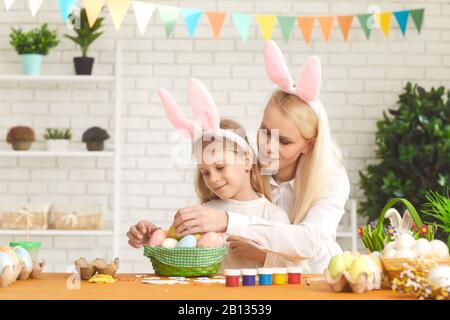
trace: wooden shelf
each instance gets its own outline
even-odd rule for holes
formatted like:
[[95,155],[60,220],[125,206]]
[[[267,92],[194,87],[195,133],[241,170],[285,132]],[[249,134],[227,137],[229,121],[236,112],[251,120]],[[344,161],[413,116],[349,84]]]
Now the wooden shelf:
[[114,157],[114,152],[107,151],[97,152],[91,151],[63,151],[59,152],[41,151],[0,151],[0,156],[7,157]]
[[[46,230],[30,230],[29,233],[30,236],[108,236],[113,235],[113,230],[63,230],[50,229]],[[25,236],[25,230],[0,229],[0,236]]]
[[113,82],[117,79],[114,75],[110,76],[70,75],[36,75],[38,76],[30,75],[22,75],[0,75],[0,81],[7,82],[11,81],[20,82],[52,82],[59,83],[63,82],[78,83],[87,83],[89,82],[94,83],[109,82]]

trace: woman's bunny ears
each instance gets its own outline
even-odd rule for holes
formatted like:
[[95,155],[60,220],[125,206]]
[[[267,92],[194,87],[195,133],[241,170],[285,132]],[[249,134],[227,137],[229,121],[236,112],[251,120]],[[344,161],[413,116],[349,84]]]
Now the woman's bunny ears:
[[265,41],[264,55],[266,71],[270,80],[284,91],[288,93],[296,95],[311,106],[318,116],[319,113],[314,102],[318,100],[319,96],[321,81],[321,65],[319,57],[315,56],[309,57],[300,70],[297,77],[297,81],[294,83],[280,48],[278,46],[273,40]]

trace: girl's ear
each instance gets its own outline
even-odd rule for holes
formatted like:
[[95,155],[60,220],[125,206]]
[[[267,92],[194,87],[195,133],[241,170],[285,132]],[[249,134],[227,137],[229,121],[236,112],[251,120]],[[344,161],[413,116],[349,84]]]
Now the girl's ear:
[[245,153],[245,170],[246,172],[250,172],[252,168],[253,164],[253,154],[251,152],[247,151]]
[[194,132],[195,128],[194,123],[186,118],[183,114],[178,105],[176,101],[173,97],[168,91],[164,89],[160,89],[158,92],[168,118],[174,127],[174,128],[182,131],[182,133],[191,139],[194,139]]
[[321,67],[320,58],[317,56],[311,56],[305,63],[301,68],[298,75],[296,85],[296,91],[298,96],[304,101],[308,103],[314,101],[318,99],[320,90],[321,82]]
[[215,103],[210,93],[204,85],[198,80],[192,77],[189,83],[189,101],[191,105],[192,109],[193,118],[200,122],[201,128],[207,130],[216,129],[220,129],[220,117]]
[[314,147],[316,140],[316,138],[312,138],[307,141],[307,145],[303,152],[305,154],[306,154],[312,151]]
[[290,92],[292,90],[293,84],[292,78],[280,48],[278,46],[273,40],[265,41],[264,50],[264,58],[267,75],[272,82],[286,92]]

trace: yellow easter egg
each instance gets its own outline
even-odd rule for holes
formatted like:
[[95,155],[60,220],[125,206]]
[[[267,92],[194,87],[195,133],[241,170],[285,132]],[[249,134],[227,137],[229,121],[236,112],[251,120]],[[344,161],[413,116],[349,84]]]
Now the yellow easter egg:
[[175,240],[180,240],[180,237],[176,236],[175,231],[175,229],[173,225],[169,228],[167,237],[170,238],[177,239]]

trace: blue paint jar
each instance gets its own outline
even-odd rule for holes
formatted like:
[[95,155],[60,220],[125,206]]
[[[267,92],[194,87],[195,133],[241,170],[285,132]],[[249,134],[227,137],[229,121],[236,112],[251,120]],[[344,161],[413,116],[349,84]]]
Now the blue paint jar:
[[245,286],[255,286],[256,282],[257,269],[243,269],[241,270],[242,278],[242,285]]
[[273,270],[270,268],[260,268],[258,269],[259,279],[259,285],[261,286],[265,286],[272,285],[272,278]]

